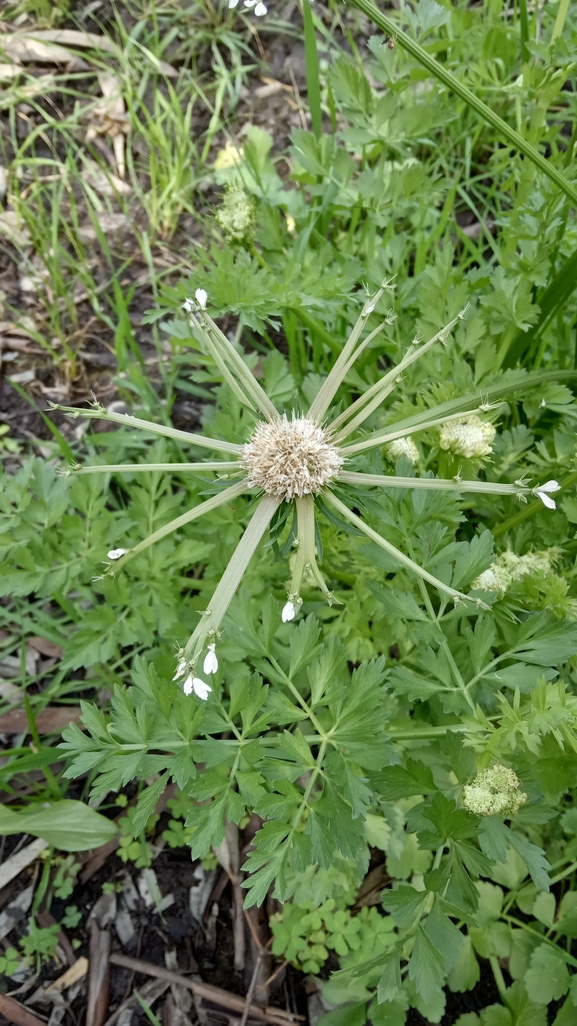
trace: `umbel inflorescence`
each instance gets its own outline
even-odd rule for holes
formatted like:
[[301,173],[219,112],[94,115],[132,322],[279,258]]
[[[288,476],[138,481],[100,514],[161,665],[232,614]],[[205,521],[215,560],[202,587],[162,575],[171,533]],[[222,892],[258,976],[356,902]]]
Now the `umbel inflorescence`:
[[241,463],[248,474],[248,484],[287,501],[309,495],[317,494],[337,476],[343,464],[343,458],[324,430],[310,418],[293,415],[291,419],[284,415],[271,421],[259,423],[249,441],[244,447]]
[[[470,480],[409,477],[366,473],[348,469],[357,455],[379,448],[394,460],[405,454],[412,462],[418,461],[419,452],[411,436],[417,431],[433,428],[439,432],[439,445],[457,455],[481,458],[490,452],[495,427],[480,416],[492,408],[480,400],[476,408],[449,415],[433,408],[417,428],[399,425],[367,433],[363,426],[394,389],[403,371],[436,345],[445,341],[465,311],[424,343],[415,338],[398,364],[365,390],[350,406],[332,416],[330,412],[338,389],[360,355],[390,319],[366,334],[367,321],[390,283],[384,282],[376,294],[366,300],[353,330],[307,412],[280,413],[248,368],[241,354],[207,313],[208,294],[200,288],[184,305],[192,331],[219,368],[223,378],[241,403],[253,413],[256,422],[244,445],[183,431],[107,410],[97,405],[86,411],[60,407],[73,416],[107,420],[173,438],[199,448],[223,454],[220,458],[196,463],[172,464],[135,464],[74,468],[70,473],[174,471],[239,479],[190,509],[131,548],[109,550],[106,574],[115,575],[130,559],[170,533],[246,493],[255,492],[261,497],[236,549],[191,637],[179,652],[174,679],[181,682],[185,692],[205,700],[212,689],[203,678],[218,672],[216,648],[224,616],[252,557],[282,503],[293,503],[296,516],[296,554],[291,562],[292,574],[282,618],[285,622],[295,618],[302,603],[301,584],[314,580],[329,602],[333,599],[317,563],[315,536],[316,497],[409,570],[456,602],[471,600],[425,570],[367,524],[333,490],[336,484],[357,488],[426,489],[518,496],[522,501],[532,491],[550,508],[556,507],[551,495],[560,487],[555,480],[530,489],[524,481],[507,484]],[[472,601],[482,604],[478,595]]]

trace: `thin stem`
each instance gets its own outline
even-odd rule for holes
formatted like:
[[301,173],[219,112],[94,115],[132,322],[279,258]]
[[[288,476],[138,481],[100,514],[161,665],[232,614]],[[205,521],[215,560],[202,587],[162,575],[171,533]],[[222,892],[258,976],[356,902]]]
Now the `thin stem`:
[[240,462],[215,461],[190,463],[133,464],[89,466],[74,468],[67,468],[66,474],[75,476],[87,474],[108,472],[113,473],[156,471],[175,472],[179,471],[190,472],[213,472],[243,470]]
[[[274,514],[282,500],[276,496],[264,495],[256,509],[223,574],[212,596],[209,607],[201,617],[200,621],[185,647],[182,658],[194,668],[195,663],[204,647],[205,640],[216,635],[230,603],[255,551],[263,536]],[[232,486],[230,491],[241,486]]]
[[490,955],[489,958],[490,965],[492,970],[496,986],[501,1000],[506,1007],[507,1005],[507,990],[503,974],[497,958],[495,955]]
[[543,934],[529,926],[515,917],[507,914],[502,914],[501,918],[522,929],[526,932],[538,938],[540,942],[545,943],[554,948],[563,960],[568,964],[577,968],[577,958],[575,958],[568,953],[564,951],[554,942],[550,940]]
[[320,737],[316,739],[305,735],[305,739],[311,743],[316,743],[320,740],[326,741],[329,737],[316,717],[311,708],[293,683],[291,678],[287,675],[275,658],[269,654],[267,658],[280,677],[284,679],[285,684],[289,689],[318,732]]
[[385,290],[390,285],[385,281],[375,295],[366,301],[359,317],[349,337],[325,381],[321,387],[308,412],[308,418],[315,420],[321,420],[327,411],[333,398],[341,384],[347,371],[349,359],[354,352],[357,343],[368,319]]
[[179,430],[172,427],[151,422],[126,414],[113,413],[103,409],[83,409],[69,408],[56,404],[50,403],[50,408],[66,413],[74,418],[101,420],[120,424],[130,428],[137,428],[148,432],[186,442],[192,445],[240,455],[243,450],[243,446]]
[[127,552],[111,565],[106,575],[115,576],[122,567],[135,556],[166,536],[205,514],[214,510],[236,498],[249,490],[247,479],[244,480],[228,488],[176,518],[154,532]]
[[367,449],[377,447],[399,438],[430,428],[441,426],[451,421],[467,417],[482,411],[485,407],[480,406],[473,409],[426,421],[412,427],[405,427],[396,431],[375,433],[362,441],[340,449],[341,454],[349,456]]
[[476,601],[463,594],[449,587],[422,568],[402,552],[369,527],[331,492],[327,490],[323,494],[325,501],[340,513],[373,541],[396,559],[401,564],[452,598],[457,601]]
[[437,333],[423,345],[412,343],[401,361],[362,395],[327,428],[332,432],[336,430],[353,416],[354,418],[334,440],[337,442],[352,432],[381,404],[397,383],[400,374],[434,346],[439,341],[444,341],[454,326],[465,315],[463,310],[459,315]]
[[342,471],[338,478],[342,483],[365,486],[382,486],[396,488],[408,488],[439,490],[459,492],[475,492],[489,494],[496,494],[518,496],[529,493],[530,489],[524,486],[489,482],[464,480],[460,481],[431,478],[410,478]]

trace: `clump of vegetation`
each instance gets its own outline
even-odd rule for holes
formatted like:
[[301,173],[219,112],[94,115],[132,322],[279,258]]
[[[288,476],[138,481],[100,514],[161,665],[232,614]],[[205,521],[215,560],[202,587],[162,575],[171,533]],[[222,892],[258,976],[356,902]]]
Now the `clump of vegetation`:
[[[0,712],[25,716],[0,770],[8,801],[0,807],[0,833],[42,838],[50,847],[33,882],[26,932],[10,934],[0,973],[15,979],[54,960],[61,928],[78,929],[82,903],[66,905],[60,923],[39,926],[38,911],[68,900],[81,884],[79,853],[117,839],[121,871],[153,872],[156,830],[173,855],[182,849],[211,868],[218,857],[249,906],[273,900],[272,955],[317,978],[330,1011],[325,1024],[403,1026],[412,1007],[429,1023],[441,1022],[453,995],[473,991],[477,1009],[456,1019],[459,1026],[570,1026],[577,1007],[575,926],[577,695],[575,344],[577,243],[574,108],[576,27],[570,5],[514,9],[421,0],[388,15],[366,0],[325,7],[303,0],[291,27],[279,6],[247,3],[134,5],[97,32],[66,37],[91,61],[100,44],[93,89],[82,108],[61,51],[51,51],[59,73],[37,77],[15,62],[4,91],[0,231],[23,270],[1,311],[16,341],[6,363],[10,372],[31,345],[44,361],[39,379],[12,372],[13,392],[26,406],[50,403],[40,444],[11,420],[0,484]],[[277,83],[266,74],[262,41],[299,34],[307,59],[303,80]],[[7,9],[33,48],[37,29],[68,24],[73,5],[21,0]],[[282,134],[258,116],[258,93],[282,99]],[[222,856],[231,832],[254,827],[237,870]],[[95,336],[116,364],[103,380],[87,368]],[[79,722],[44,730],[54,713],[80,701]],[[481,970],[492,976],[499,1002],[484,1007]],[[107,880],[104,894],[115,902],[122,885]],[[169,785],[168,820],[159,819]]]

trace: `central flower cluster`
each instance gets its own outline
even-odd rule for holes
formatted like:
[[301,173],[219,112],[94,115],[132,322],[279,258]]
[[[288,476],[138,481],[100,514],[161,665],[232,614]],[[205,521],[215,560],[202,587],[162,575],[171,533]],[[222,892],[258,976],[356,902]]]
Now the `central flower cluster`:
[[293,416],[290,421],[284,414],[272,421],[259,423],[250,440],[243,448],[242,466],[248,473],[248,486],[262,488],[266,493],[281,497],[286,501],[309,494],[318,492],[339,473],[343,460],[336,446],[329,442],[325,432],[310,418]]

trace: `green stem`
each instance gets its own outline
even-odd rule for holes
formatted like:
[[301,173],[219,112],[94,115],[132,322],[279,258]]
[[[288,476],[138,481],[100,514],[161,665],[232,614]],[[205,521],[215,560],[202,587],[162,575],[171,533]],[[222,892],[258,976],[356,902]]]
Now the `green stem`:
[[489,960],[499,995],[504,1005],[507,1006],[507,990],[502,971],[497,958],[495,955],[490,955]]
[[551,941],[544,935],[516,918],[507,914],[502,914],[502,918],[533,936],[537,937],[541,943],[545,943],[552,947],[567,964],[577,968],[577,959],[561,949],[558,945]]
[[[514,147],[525,156],[561,189],[563,193],[577,203],[577,190],[553,164],[481,100],[451,72],[437,61],[422,47],[401,29],[395,21],[385,15],[369,0],[348,0],[351,4],[361,11],[368,17],[384,32],[406,50],[436,78],[459,97]],[[560,24],[559,33],[562,31],[568,6],[568,0],[561,0],[561,6],[566,7],[563,15],[560,7],[555,28]]]

